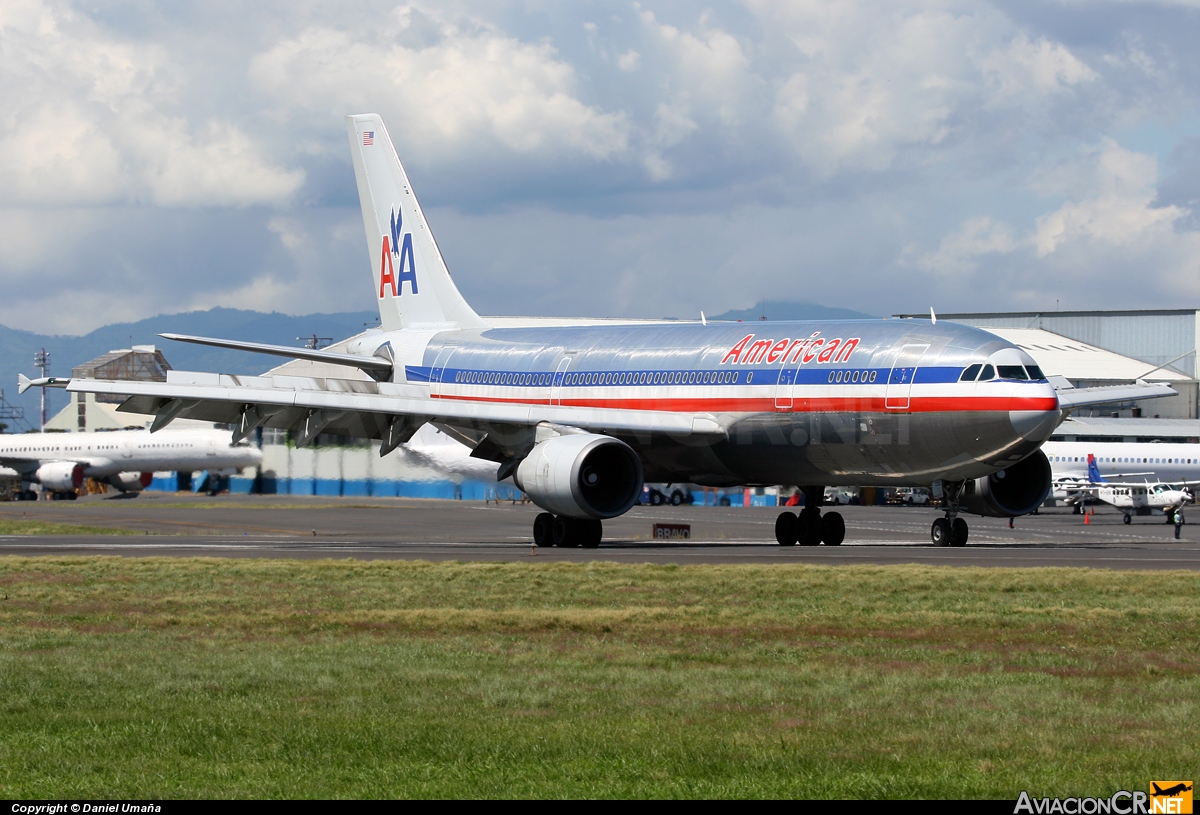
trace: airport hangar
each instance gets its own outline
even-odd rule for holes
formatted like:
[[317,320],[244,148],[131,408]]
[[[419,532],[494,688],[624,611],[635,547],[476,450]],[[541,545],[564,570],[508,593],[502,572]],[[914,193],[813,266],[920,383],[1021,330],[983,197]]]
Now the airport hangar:
[[[1079,410],[1062,424],[1052,439],[1070,441],[1145,441],[1200,442],[1196,346],[1200,330],[1200,309],[1167,310],[944,313],[938,318],[985,328],[1029,352],[1048,375],[1061,377],[1075,387],[1129,384],[1141,379],[1169,384],[1180,396]],[[398,451],[380,460],[377,443],[323,435],[305,449],[288,444],[284,431],[268,430],[263,435],[263,491],[286,494],[484,499],[512,492],[512,488],[430,468],[427,461]],[[71,403],[47,423],[47,430],[68,431],[115,429],[149,424],[149,418],[116,411],[122,398],[71,393]],[[150,345],[115,350],[73,369],[72,376],[163,381],[170,366],[161,350]],[[302,376],[366,377],[356,370],[296,360],[274,368],[272,374]],[[183,483],[175,473],[157,473],[150,489],[174,491]],[[545,324],[558,321],[541,318],[486,318],[504,326]],[[256,473],[230,480],[234,492],[250,492]],[[897,319],[930,320],[929,314],[897,314]],[[641,321],[568,320],[573,324]],[[247,369],[255,368],[255,360],[247,354]],[[341,350],[349,339],[328,348]]]

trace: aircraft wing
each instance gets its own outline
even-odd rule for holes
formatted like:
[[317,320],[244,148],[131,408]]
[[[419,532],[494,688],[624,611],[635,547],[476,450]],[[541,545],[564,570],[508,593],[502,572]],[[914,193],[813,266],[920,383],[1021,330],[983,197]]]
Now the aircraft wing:
[[1078,388],[1072,387],[1063,377],[1052,377],[1051,380],[1055,387],[1061,410],[1066,411],[1085,407],[1138,400],[1170,397],[1179,394],[1166,384],[1153,384],[1142,382],[1131,385]]
[[86,456],[76,456],[68,454],[49,452],[31,452],[26,454],[20,453],[6,453],[0,456],[0,468],[7,468],[22,471],[26,471],[44,463],[68,461],[80,464],[86,467],[104,466],[111,463],[110,459]]
[[1161,484],[1171,486],[1191,486],[1200,484],[1200,480],[1165,480],[1157,477],[1154,481],[1117,481],[1107,480],[1104,482],[1081,482],[1081,488],[1091,487],[1095,488],[1112,487],[1144,487],[1153,486]]
[[11,470],[21,473],[30,472],[38,467],[40,463],[46,460],[41,456],[32,453],[27,456],[21,455],[6,454],[0,458],[0,468]]
[[235,437],[242,438],[257,426],[287,428],[297,432],[299,444],[305,444],[321,432],[384,439],[384,453],[407,440],[422,423],[433,421],[490,432],[497,427],[528,428],[544,423],[618,434],[664,433],[677,437],[725,438],[725,429],[715,415],[613,408],[566,407],[547,404],[470,402],[436,398],[427,387],[367,380],[272,375],[240,376],[170,370],[166,382],[73,379],[66,389],[73,392],[118,394],[129,397],[118,410],[157,416],[151,428],[156,431],[178,417],[236,425]]

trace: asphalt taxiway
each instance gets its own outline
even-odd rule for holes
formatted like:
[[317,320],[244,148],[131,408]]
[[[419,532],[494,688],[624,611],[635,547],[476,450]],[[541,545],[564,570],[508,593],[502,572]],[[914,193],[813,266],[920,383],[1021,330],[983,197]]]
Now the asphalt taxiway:
[[[457,501],[296,496],[201,496],[146,493],[134,498],[93,497],[73,502],[14,502],[0,505],[0,520],[29,520],[129,530],[135,535],[0,535],[0,555],[90,555],[400,559],[513,561],[517,560],[654,562],[659,563],[909,563],[970,566],[1058,566],[1136,569],[1200,569],[1200,526],[1184,526],[1181,541],[1158,515],[1123,524],[1119,512],[1099,508],[1088,524],[1065,509],[1052,509],[1016,520],[1015,529],[1008,529],[1006,519],[970,518],[970,544],[962,548],[937,548],[929,542],[929,526],[938,513],[932,509],[892,507],[837,507],[846,520],[847,540],[841,547],[779,547],[772,537],[777,508],[705,507],[636,507],[623,517],[605,522],[605,541],[599,549],[533,548],[530,531],[536,506]],[[690,523],[692,540],[665,542],[650,539],[652,523]]]

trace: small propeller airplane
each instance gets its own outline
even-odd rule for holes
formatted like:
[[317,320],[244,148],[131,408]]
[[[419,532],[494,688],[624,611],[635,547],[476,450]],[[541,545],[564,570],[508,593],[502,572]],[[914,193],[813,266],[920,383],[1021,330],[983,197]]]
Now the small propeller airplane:
[[1106,477],[1101,474],[1094,454],[1088,454],[1087,480],[1069,477],[1055,479],[1054,490],[1056,498],[1060,495],[1069,503],[1081,504],[1088,494],[1123,511],[1123,522],[1130,525],[1133,515],[1143,508],[1163,510],[1169,524],[1176,511],[1195,501],[1193,493],[1187,488],[1200,483],[1194,480],[1171,484],[1147,479],[1141,482],[1109,480],[1112,478],[1127,478],[1152,475],[1152,473],[1116,473]]

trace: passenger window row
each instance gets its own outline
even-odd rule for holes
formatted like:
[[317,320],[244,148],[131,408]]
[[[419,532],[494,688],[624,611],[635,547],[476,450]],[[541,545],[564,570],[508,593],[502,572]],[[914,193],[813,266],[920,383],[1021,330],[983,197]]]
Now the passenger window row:
[[[578,385],[672,384],[738,384],[740,377],[740,371],[670,371],[666,372],[604,372],[568,373],[564,375],[562,384],[567,386]],[[460,371],[453,376],[456,383],[531,386],[547,386],[552,383],[553,373],[508,373],[477,371]]]

